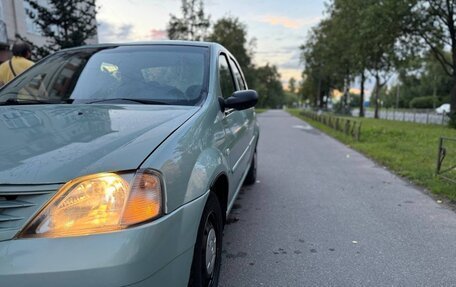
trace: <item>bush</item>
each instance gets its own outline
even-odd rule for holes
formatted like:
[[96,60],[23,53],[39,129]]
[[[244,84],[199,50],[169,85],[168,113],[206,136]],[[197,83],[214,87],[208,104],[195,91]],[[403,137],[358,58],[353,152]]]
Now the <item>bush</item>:
[[333,112],[338,115],[352,116],[351,115],[351,110],[349,106],[345,106],[342,101],[338,101],[340,102],[336,102],[333,106]]
[[410,102],[410,108],[426,109],[433,108],[434,106],[434,101],[436,101],[435,104],[436,107],[438,104],[436,100],[433,96],[427,96],[425,97],[419,97],[413,98]]

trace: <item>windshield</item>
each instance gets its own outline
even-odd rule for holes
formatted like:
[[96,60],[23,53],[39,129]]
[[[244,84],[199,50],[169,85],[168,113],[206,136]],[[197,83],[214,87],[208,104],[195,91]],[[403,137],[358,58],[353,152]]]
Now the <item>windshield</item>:
[[207,88],[208,62],[208,48],[198,47],[162,45],[146,46],[120,46],[97,48],[88,48],[59,52],[47,58],[14,80],[0,91],[0,103],[108,103],[118,101],[124,101],[129,104],[139,103],[181,105],[196,105],[200,103]]

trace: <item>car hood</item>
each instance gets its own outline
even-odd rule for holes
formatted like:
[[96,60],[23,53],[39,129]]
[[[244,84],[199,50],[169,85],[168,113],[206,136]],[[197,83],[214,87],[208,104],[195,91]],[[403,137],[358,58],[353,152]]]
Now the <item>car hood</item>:
[[132,170],[138,168],[143,161],[155,149],[174,131],[195,113],[199,107],[173,106],[126,105],[30,105],[28,106],[6,106],[0,107],[0,184],[31,184],[62,183],[82,175],[111,171]]

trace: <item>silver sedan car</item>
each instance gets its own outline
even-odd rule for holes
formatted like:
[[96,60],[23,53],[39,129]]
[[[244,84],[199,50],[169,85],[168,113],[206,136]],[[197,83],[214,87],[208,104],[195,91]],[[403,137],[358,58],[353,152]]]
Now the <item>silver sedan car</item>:
[[242,185],[255,183],[259,131],[254,108],[258,97],[255,91],[249,90],[237,61],[225,48],[215,43],[167,41],[163,42],[88,46],[60,51],[44,59],[0,89],[0,287],[38,286],[95,287],[110,286],[217,286],[220,271],[223,226]]

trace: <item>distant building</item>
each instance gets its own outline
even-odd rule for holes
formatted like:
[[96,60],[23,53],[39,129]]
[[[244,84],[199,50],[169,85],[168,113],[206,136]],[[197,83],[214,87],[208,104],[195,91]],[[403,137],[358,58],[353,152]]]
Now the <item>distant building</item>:
[[[42,36],[38,26],[33,21],[26,13],[26,9],[30,9],[29,4],[23,0],[0,0],[0,63],[4,61],[10,57],[9,47],[16,39],[16,33],[26,38],[31,41],[36,45],[41,46],[46,43],[46,38]],[[98,43],[98,37],[96,36],[88,41],[90,43]],[[39,0],[43,6],[47,4],[47,0]]]

